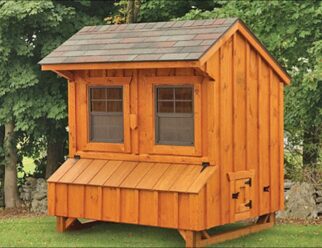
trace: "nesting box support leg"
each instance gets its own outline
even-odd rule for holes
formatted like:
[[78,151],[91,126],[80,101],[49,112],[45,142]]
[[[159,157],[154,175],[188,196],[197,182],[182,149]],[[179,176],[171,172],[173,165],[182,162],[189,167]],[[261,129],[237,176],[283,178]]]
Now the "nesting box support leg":
[[182,237],[185,241],[185,247],[190,248],[199,247],[199,242],[201,239],[201,232],[185,230],[179,230],[179,232]]
[[224,232],[219,234],[211,235],[205,230],[199,232],[195,231],[179,230],[179,232],[185,241],[187,247],[204,247],[208,245],[213,244],[220,243],[229,240],[235,239],[249,234],[258,232],[267,229],[271,227],[275,224],[275,213],[269,213],[271,214],[264,215],[259,217],[255,224],[252,224],[245,227],[239,228],[240,229]]
[[81,223],[77,218],[59,217],[61,216],[57,217],[56,218],[56,230],[59,232],[64,232],[68,230],[76,230],[85,228],[90,227],[98,221],[88,221],[84,223]]

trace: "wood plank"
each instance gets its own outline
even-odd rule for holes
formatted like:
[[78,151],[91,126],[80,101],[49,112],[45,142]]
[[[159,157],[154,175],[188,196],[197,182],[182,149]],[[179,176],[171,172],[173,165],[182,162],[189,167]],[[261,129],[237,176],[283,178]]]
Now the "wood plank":
[[161,190],[168,191],[170,188],[176,181],[188,166],[184,165],[172,164],[165,172],[163,175],[153,188],[155,190]]
[[56,207],[55,198],[55,183],[48,183],[47,201],[48,207],[48,215],[54,216],[55,214],[55,205]]
[[140,162],[135,168],[126,178],[121,184],[120,187],[129,188],[136,188],[136,187],[141,180],[153,167],[153,163],[150,163]]
[[189,194],[187,193],[179,193],[178,196],[178,228],[185,230],[189,230],[190,229],[192,225],[191,226],[190,205],[190,201]]
[[71,169],[66,172],[65,175],[63,175],[59,181],[61,183],[73,183],[74,180],[93,162],[93,160],[87,159],[80,159],[77,163],[73,165]]
[[213,173],[218,169],[218,166],[210,166],[204,170],[198,174],[198,175],[194,180],[193,182],[187,190],[188,192],[195,193],[199,193],[199,192],[204,185],[205,187],[205,185]]
[[74,159],[67,159],[55,172],[47,181],[48,182],[57,182],[59,181],[61,177],[65,175],[67,171],[69,171],[78,160]]
[[123,162],[114,172],[111,176],[104,184],[104,186],[114,187],[118,187],[132,171],[137,165],[139,163],[135,162]]
[[76,101],[75,105],[77,106],[76,109],[76,135],[77,139],[76,140],[76,144],[77,150],[84,150],[86,146],[87,140],[87,133],[88,135],[87,128],[88,124],[87,121],[87,117],[88,109],[87,105],[88,97],[87,86],[86,81],[83,80],[82,75],[82,74],[78,72],[75,76],[76,96]]
[[75,154],[77,149],[76,144],[76,95],[76,90],[75,81],[68,81],[68,126],[69,140],[68,145],[69,143],[69,157],[73,157]]
[[[138,70],[135,70],[133,74],[133,78],[130,85],[131,89],[130,90],[130,99],[131,103],[130,108],[130,113],[134,115],[135,116],[136,124],[137,124],[140,112],[139,111],[139,74]],[[135,129],[131,131],[131,135],[132,151],[135,154],[139,154],[139,129],[137,126]]]
[[246,98],[246,113],[247,119],[246,123],[247,127],[247,137],[246,160],[247,170],[254,169],[255,171],[253,186],[253,207],[251,211],[253,215],[259,215],[259,179],[259,171],[258,154],[259,150],[258,145],[258,131],[257,127],[258,123],[258,83],[258,67],[256,51],[247,44],[246,47],[246,57],[247,77],[246,84],[247,82],[246,91],[247,89]]
[[240,228],[236,230],[229,231],[211,236],[211,237],[206,239],[198,240],[197,245],[199,247],[203,247],[207,246],[211,244],[215,244],[234,239],[247,235],[254,233],[270,228],[275,224],[271,222],[268,223],[260,224],[256,224]]
[[115,171],[122,163],[122,161],[108,161],[94,177],[88,183],[88,185],[103,185],[110,177]]
[[221,133],[220,140],[220,154],[221,158],[220,160],[221,194],[222,224],[228,223],[230,220],[230,195],[229,184],[227,179],[227,172],[232,171],[233,160],[232,148],[233,150],[232,143],[233,138],[232,129],[233,131],[232,122],[233,115],[232,110],[233,109],[232,102],[232,44],[232,38],[224,44],[220,50],[220,74],[221,78],[220,83],[220,118],[219,120]]
[[120,190],[121,202],[120,208],[121,210],[121,221],[127,223],[131,223],[136,224],[138,223],[139,215],[139,207],[138,190],[126,189],[122,189]]
[[103,190],[103,204],[102,219],[108,221],[113,221],[118,222],[120,219],[120,189],[118,188],[114,188],[104,187]]
[[137,185],[136,188],[139,189],[152,189],[159,180],[164,173],[170,166],[170,164],[160,163],[156,163],[155,165],[154,163],[152,169],[148,172],[147,173]]
[[[212,70],[215,76],[216,75],[214,87],[214,124],[214,136],[216,136],[212,139],[214,142],[214,148],[213,148],[215,156],[214,155],[216,168],[217,180],[217,188],[220,189],[222,184],[221,171],[220,164],[221,166],[221,150],[222,152],[221,143],[221,127],[220,123],[221,113],[221,72],[222,72],[221,67],[221,56],[222,51],[218,50],[214,56],[214,60],[215,65]],[[222,190],[218,190],[220,191],[216,194],[219,198],[217,203],[216,209],[218,209],[219,223],[221,223],[222,210],[221,209],[224,204],[220,204],[222,197]]]
[[280,179],[279,183],[280,193],[280,209],[284,209],[284,85],[281,83],[279,83],[279,133],[279,159]]
[[270,110],[269,101],[269,69],[266,63],[259,58],[259,90],[258,94],[259,104],[259,160],[260,169],[259,167],[260,179],[260,215],[269,213],[270,203],[270,192],[263,192],[263,187],[269,186],[270,182],[269,178],[270,172],[269,168],[270,164],[269,139],[269,114]]
[[93,160],[93,161],[79,176],[75,179],[73,183],[76,184],[88,184],[94,177],[102,168],[108,161],[106,160]]
[[159,205],[159,218],[158,225],[162,227],[175,228],[179,227],[178,226],[178,193],[166,192],[159,192],[159,201],[158,199]]
[[85,193],[85,190],[83,185],[68,185],[68,195],[67,199],[68,203],[68,217],[81,218],[85,217],[84,216],[84,207],[85,201],[84,197]]
[[158,192],[154,191],[143,190],[139,190],[139,224],[144,225],[158,226]]
[[279,185],[280,177],[279,172],[280,174],[279,165],[279,132],[279,124],[278,120],[279,116],[278,109],[278,90],[279,84],[277,76],[270,69],[270,159],[270,181],[271,189],[270,198],[271,196],[270,203],[271,203],[270,208],[270,212],[276,212],[279,208],[280,204],[279,202],[280,198],[278,197],[280,194],[280,189]]
[[191,222],[190,223],[190,228],[194,230],[202,230],[206,229],[206,222],[205,222],[207,215],[206,217],[205,200],[205,188],[203,188],[200,192],[199,194],[189,194],[190,208],[190,214],[189,214]]
[[95,186],[87,186],[89,185],[85,186],[85,203],[84,218],[90,219],[99,220],[103,217],[101,217],[102,202],[101,187]]
[[234,36],[234,52],[233,50],[234,58],[234,65],[233,72],[234,70],[233,103],[233,116],[234,114],[233,123],[234,133],[233,135],[234,139],[233,144],[234,150],[233,155],[234,153],[234,170],[237,171],[246,169],[246,132],[247,134],[246,125],[246,116],[245,112],[246,108],[246,69],[245,65],[246,59],[246,43],[242,36],[238,32]]
[[68,200],[67,197],[68,193],[67,190],[67,186],[66,184],[62,184],[58,183],[56,184],[55,185],[55,215],[58,216],[68,216],[67,205]]
[[221,189],[220,188],[219,171],[217,168],[215,171],[207,181],[207,183],[205,187],[206,194],[205,198],[206,204],[205,202],[206,211],[205,209],[206,219],[205,217],[206,224],[206,228],[204,229],[208,229],[212,227],[220,225],[220,204],[218,204],[220,201],[220,193]]
[[179,177],[175,182],[170,188],[169,190],[172,191],[183,192],[187,192],[188,188],[191,186],[195,179],[200,173],[202,167],[200,166],[187,166],[187,168],[183,171]]
[[91,159],[95,156],[95,159],[116,160],[130,161],[149,162],[153,162],[160,163],[161,160],[162,163],[193,164],[200,165],[202,162],[210,160],[205,156],[196,156],[198,157],[193,156],[171,155],[158,155],[143,153],[137,154],[139,155],[134,154],[122,153],[113,152],[91,151],[84,151],[78,150],[77,153],[79,155],[83,158],[87,158]]

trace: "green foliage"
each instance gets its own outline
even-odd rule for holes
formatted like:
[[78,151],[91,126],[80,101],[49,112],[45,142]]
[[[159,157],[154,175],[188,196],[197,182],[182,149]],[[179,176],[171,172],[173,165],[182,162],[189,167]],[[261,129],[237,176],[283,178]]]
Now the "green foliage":
[[81,28],[86,25],[93,25],[102,24],[104,16],[114,10],[113,2],[80,0],[74,1],[43,0],[25,1],[10,1],[0,0],[0,126],[9,121],[13,120],[15,124],[15,135],[18,148],[19,156],[29,156],[41,160],[45,152],[48,139],[54,139],[64,142],[67,138],[66,128],[67,124],[67,82],[51,72],[41,72],[38,63],[41,59]]
[[210,10],[220,5],[215,2],[217,1],[211,0],[205,0],[201,1],[197,0],[176,1],[170,0],[142,0],[140,12],[140,16],[139,18],[140,22],[148,22],[167,21],[183,16],[189,11],[196,8],[202,10]]

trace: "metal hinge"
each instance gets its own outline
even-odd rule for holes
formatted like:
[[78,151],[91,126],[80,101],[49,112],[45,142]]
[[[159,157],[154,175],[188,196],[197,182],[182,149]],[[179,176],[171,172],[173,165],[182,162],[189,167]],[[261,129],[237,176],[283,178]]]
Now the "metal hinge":
[[270,186],[264,186],[263,189],[264,192],[270,192]]
[[245,207],[249,207],[251,210],[252,206],[252,200],[249,201],[249,202],[245,204]]
[[74,157],[74,159],[81,159],[80,155],[75,154]]
[[245,180],[245,185],[249,185],[251,188],[252,184],[252,180],[250,177],[246,182]]
[[201,172],[207,168],[210,164],[209,162],[202,162],[202,168],[200,172]]
[[239,192],[234,193],[232,195],[232,199],[238,199],[239,195]]

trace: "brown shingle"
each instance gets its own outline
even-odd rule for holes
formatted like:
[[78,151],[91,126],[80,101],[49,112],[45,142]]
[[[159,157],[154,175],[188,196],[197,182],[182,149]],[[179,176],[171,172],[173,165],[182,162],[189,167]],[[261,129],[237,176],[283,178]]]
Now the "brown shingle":
[[197,60],[238,20],[235,18],[227,18],[228,19],[178,21],[153,23],[144,23],[113,25],[89,26],[83,28],[42,60],[39,64],[56,64],[77,63],[122,62],[138,61]]

